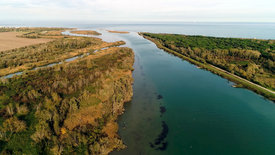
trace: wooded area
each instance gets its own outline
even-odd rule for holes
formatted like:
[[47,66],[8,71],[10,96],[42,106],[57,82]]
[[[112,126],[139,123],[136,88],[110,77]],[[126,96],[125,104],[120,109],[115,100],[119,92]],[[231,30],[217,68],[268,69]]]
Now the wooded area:
[[130,100],[132,95],[132,77],[131,72],[134,59],[132,50],[128,48],[122,48],[114,47],[103,51],[105,54],[99,53],[82,58],[82,59],[56,66],[35,71],[31,71],[21,76],[9,79],[5,79],[0,82],[0,148],[4,154],[69,154],[75,153],[82,154],[86,153],[95,154],[99,153],[105,154],[115,149],[120,149],[125,147],[116,133],[118,128],[116,122],[117,116],[123,112],[123,103]]
[[[96,38],[63,36],[53,41],[37,45],[33,45],[16,49],[0,52],[0,73],[3,75],[21,70],[25,71],[22,75],[13,77],[8,79],[0,78],[0,154],[7,154],[107,154],[115,149],[119,150],[125,147],[117,134],[118,129],[117,120],[118,115],[122,114],[124,109],[123,104],[131,100],[133,94],[132,85],[132,74],[134,59],[134,53],[130,48],[115,47],[126,43],[122,41],[108,43]],[[83,53],[90,53],[84,56],[72,61],[54,65],[54,66],[41,68],[36,70],[27,70],[35,67],[40,66],[54,62],[58,62]],[[8,29],[11,31],[25,31],[25,29]],[[55,30],[46,32],[48,33],[55,34]],[[98,50],[106,47],[110,47],[103,50]],[[1,31],[6,31],[2,27]]]
[[234,38],[221,38],[213,37],[195,36],[191,36],[172,34],[163,34],[143,33],[143,35],[156,39],[164,46],[177,52],[203,63],[208,63],[214,65],[251,81],[272,90],[275,90],[275,62],[274,64],[275,56],[275,40],[242,39]]

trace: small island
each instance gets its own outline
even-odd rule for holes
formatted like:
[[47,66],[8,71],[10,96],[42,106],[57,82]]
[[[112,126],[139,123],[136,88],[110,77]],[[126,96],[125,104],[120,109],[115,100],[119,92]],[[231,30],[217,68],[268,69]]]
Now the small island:
[[127,34],[130,32],[126,31],[119,31],[107,30],[108,32],[113,33]]
[[90,35],[100,35],[102,34],[96,31],[90,30],[79,30],[77,31],[71,31],[71,33],[77,34]]

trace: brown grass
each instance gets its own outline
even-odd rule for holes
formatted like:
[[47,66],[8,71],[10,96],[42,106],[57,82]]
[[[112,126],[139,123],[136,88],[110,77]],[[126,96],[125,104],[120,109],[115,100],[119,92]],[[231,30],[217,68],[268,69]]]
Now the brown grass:
[[63,30],[59,30],[61,31],[47,31],[43,34],[45,35],[49,35],[54,36],[62,35]]
[[103,132],[105,133],[109,136],[107,137],[113,138],[118,137],[117,133],[118,129],[118,124],[114,121],[109,121],[106,125],[105,127],[104,125]]
[[125,31],[118,31],[106,30],[111,33],[115,33],[126,34],[130,32]]
[[80,126],[87,124],[91,124],[95,125],[95,121],[97,118],[101,118],[103,114],[103,109],[102,111],[103,106],[101,102],[100,104],[88,107],[81,109],[76,112],[72,113],[74,114],[69,114],[68,118],[64,121],[64,126],[70,130],[74,129],[75,127]]
[[71,33],[79,34],[90,35],[101,35],[101,33],[95,31],[89,30],[84,30],[86,31],[83,30],[81,31],[71,31]]
[[0,33],[0,51],[3,51],[18,48],[22,47],[36,44],[45,43],[50,41],[53,39],[35,39],[23,38],[17,37],[15,36],[19,35],[23,33],[15,32],[2,32],[4,33]]

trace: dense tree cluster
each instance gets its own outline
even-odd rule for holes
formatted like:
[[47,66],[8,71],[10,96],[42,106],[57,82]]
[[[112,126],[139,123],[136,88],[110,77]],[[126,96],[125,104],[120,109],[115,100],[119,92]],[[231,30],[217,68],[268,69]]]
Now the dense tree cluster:
[[213,37],[195,36],[191,36],[172,34],[160,34],[144,33],[143,35],[156,39],[164,46],[191,58],[204,63],[209,63],[219,67],[263,86],[275,90],[275,74],[274,76],[275,68],[275,41],[273,40],[242,39],[234,38],[219,38]]
[[[112,47],[103,53],[98,53],[67,63],[34,71],[29,71],[21,76],[8,79],[3,79],[0,83],[0,148],[2,154],[106,154],[115,149],[120,149],[124,147],[121,140],[116,135],[117,130],[114,128],[117,117],[123,110],[123,103],[130,100],[132,95],[132,80],[131,73],[134,57],[132,50],[127,48]],[[68,49],[76,49],[85,46],[90,43],[81,42],[77,42],[73,45],[59,42],[61,43],[52,44],[52,48],[60,47],[65,50]]]

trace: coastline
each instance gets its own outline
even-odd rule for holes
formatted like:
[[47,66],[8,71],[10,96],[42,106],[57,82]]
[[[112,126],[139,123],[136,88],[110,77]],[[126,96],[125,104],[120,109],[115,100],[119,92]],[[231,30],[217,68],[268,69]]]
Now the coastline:
[[275,102],[275,92],[245,79],[234,74],[228,72],[222,69],[207,63],[204,64],[186,56],[170,49],[165,47],[158,41],[157,40],[147,36],[143,35],[142,31],[141,33],[140,31],[138,34],[146,39],[151,41],[156,44],[157,47],[164,50],[165,51],[174,55],[190,62],[191,63],[196,65],[202,69],[205,69],[209,71],[222,77],[232,81],[238,84],[238,87],[241,87],[246,88],[255,92],[256,93],[261,95],[274,102]]

